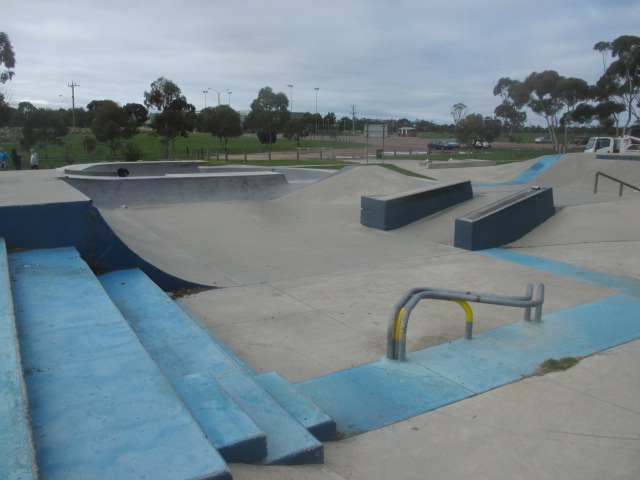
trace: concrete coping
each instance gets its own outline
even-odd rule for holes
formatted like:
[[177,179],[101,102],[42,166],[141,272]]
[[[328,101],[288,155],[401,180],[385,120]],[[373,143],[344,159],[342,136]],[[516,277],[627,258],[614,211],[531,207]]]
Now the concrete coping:
[[365,195],[364,197],[385,201],[408,197],[430,191],[434,191],[446,189],[449,187],[458,186],[462,184],[469,183],[466,179],[462,181],[454,181],[439,183],[431,184],[425,187],[398,193],[385,195]]
[[231,172],[201,173],[193,174],[172,174],[174,173],[163,175],[166,177],[232,177],[241,176],[245,177],[254,176],[266,176],[285,175],[281,172],[269,171],[249,171],[245,172],[233,171]]
[[78,172],[87,171],[111,171],[115,172],[118,168],[127,167],[145,168],[153,166],[155,168],[159,166],[166,167],[185,167],[202,164],[207,162],[199,160],[179,161],[181,160],[159,160],[161,161],[145,162],[113,162],[91,163],[69,165],[55,169],[61,173],[65,173],[74,171]]
[[242,172],[234,171],[232,172],[208,173],[169,173],[156,175],[132,176],[121,177],[117,176],[89,175],[65,175],[71,179],[77,179],[103,181],[114,181],[149,180],[156,180],[166,178],[209,178],[232,177],[248,177],[271,176],[284,176],[282,172],[264,171],[254,171]]
[[472,221],[477,220],[486,216],[505,209],[527,198],[535,195],[544,190],[546,190],[550,187],[531,187],[531,188],[517,192],[513,194],[467,214],[456,219],[462,221]]

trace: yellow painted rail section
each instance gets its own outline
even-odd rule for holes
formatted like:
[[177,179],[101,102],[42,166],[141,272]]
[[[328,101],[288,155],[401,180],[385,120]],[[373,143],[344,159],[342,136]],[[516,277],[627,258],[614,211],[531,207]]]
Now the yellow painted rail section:
[[410,313],[420,300],[427,299],[434,299],[451,301],[458,304],[464,309],[466,316],[465,339],[471,339],[473,326],[473,312],[468,302],[484,303],[523,308],[525,309],[524,320],[531,321],[531,308],[536,308],[535,321],[539,322],[541,318],[541,310],[544,299],[544,285],[539,283],[537,297],[533,300],[533,285],[528,283],[526,294],[522,296],[509,296],[430,288],[416,288],[409,290],[395,306],[390,319],[387,334],[387,359],[405,360],[407,330]]

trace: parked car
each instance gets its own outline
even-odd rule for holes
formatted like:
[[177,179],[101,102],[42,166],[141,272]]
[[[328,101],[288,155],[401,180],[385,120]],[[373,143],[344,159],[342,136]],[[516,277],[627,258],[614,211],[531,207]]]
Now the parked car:
[[546,137],[538,137],[533,141],[536,143],[548,144],[552,143],[552,140],[550,138]]
[[590,137],[584,136],[579,136],[574,140],[574,144],[577,145],[587,145],[588,142]]
[[429,149],[442,150],[451,149],[451,148],[447,143],[445,140],[439,139],[435,139],[428,142],[428,147]]
[[447,142],[446,142],[450,150],[451,149],[458,149],[460,148],[460,144],[458,140],[454,138],[447,140]]
[[482,139],[474,139],[472,145],[476,148],[492,148],[492,143]]

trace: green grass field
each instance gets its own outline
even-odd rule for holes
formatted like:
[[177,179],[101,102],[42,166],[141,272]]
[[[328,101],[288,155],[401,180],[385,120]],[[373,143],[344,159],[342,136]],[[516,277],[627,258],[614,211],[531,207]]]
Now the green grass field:
[[[363,155],[366,144],[359,143],[363,137],[354,137],[352,141],[340,141],[327,137],[301,140],[299,148],[296,141],[279,139],[272,147],[271,160],[251,160],[251,154],[266,154],[268,149],[252,136],[245,136],[228,140],[228,154],[234,158],[225,157],[218,139],[209,134],[199,133],[191,133],[188,138],[177,138],[174,145],[169,145],[169,158],[184,160],[203,160],[212,165],[233,163],[282,166],[311,166],[329,168],[336,168],[354,163],[346,159],[338,160],[329,158],[331,149],[362,149]],[[118,153],[114,157],[107,146],[98,143],[94,151],[85,151],[83,143],[86,138],[94,136],[89,133],[77,133],[64,136],[60,144],[39,145],[37,149],[40,157],[40,168],[55,168],[71,163],[88,163],[123,160],[122,154]],[[551,145],[541,145],[535,148],[503,147],[480,150],[461,149],[457,151],[433,152],[429,155],[423,153],[408,155],[404,152],[385,151],[384,159],[371,159],[369,163],[384,163],[385,159],[402,160],[424,160],[428,158],[433,160],[481,158],[502,163],[520,161],[553,153]],[[143,154],[142,160],[153,161],[167,158],[161,138],[150,133],[140,133],[125,142],[131,142],[136,144]],[[3,143],[2,147],[9,152],[15,147],[23,156],[23,166],[28,158],[28,152],[22,151],[19,144]],[[278,157],[278,152],[294,152],[300,149],[300,160],[292,160]],[[537,134],[530,134],[531,140],[527,137],[526,141],[532,141]],[[319,151],[324,149],[322,160]],[[373,148],[369,148],[369,153],[374,154]],[[581,151],[580,147],[571,151]]]
[[[122,160],[122,156],[118,152],[114,158],[109,147],[99,143],[94,151],[87,152],[83,146],[84,140],[93,134],[67,134],[60,144],[37,145],[37,149],[40,159],[41,168],[53,168],[67,164],[65,152],[70,153],[69,157],[73,163],[86,163]],[[176,138],[174,145],[169,145],[169,157],[177,159],[197,159],[223,157],[223,152],[218,138],[209,134],[199,133],[192,133],[186,138]],[[272,151],[295,151],[299,148],[315,150],[325,149],[364,148],[364,144],[346,141],[332,141],[328,136],[323,139],[313,140],[305,139],[300,141],[300,148],[295,141],[279,139],[272,147]],[[134,142],[144,154],[142,160],[155,160],[166,159],[165,147],[161,142],[161,138],[150,133],[141,133],[121,143]],[[228,141],[228,155],[235,155],[267,153],[268,149],[255,138],[250,136],[237,137]],[[9,152],[15,147],[23,156],[23,164],[29,153],[25,151],[16,143],[2,143],[2,147]]]

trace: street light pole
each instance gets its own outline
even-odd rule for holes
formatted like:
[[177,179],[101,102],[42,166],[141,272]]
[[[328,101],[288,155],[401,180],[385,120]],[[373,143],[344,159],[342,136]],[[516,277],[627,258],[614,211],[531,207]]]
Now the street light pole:
[[207,94],[210,89],[208,89],[203,91],[204,97],[204,104],[205,110],[207,107]]
[[292,114],[293,101],[292,92],[293,86],[294,85],[290,84],[288,86],[290,90],[290,113]]
[[227,89],[228,97],[228,104],[230,107],[230,95],[234,92],[232,92],[228,90]]
[[317,100],[318,92],[319,88],[318,87],[314,87],[315,93],[315,104],[316,102],[315,108],[315,112],[317,116],[318,111],[317,104]]
[[218,91],[214,89],[210,89],[217,93],[218,105],[219,107],[220,105],[220,94],[224,92],[226,92],[230,94],[233,93],[229,91],[229,89],[224,90],[222,91]]

